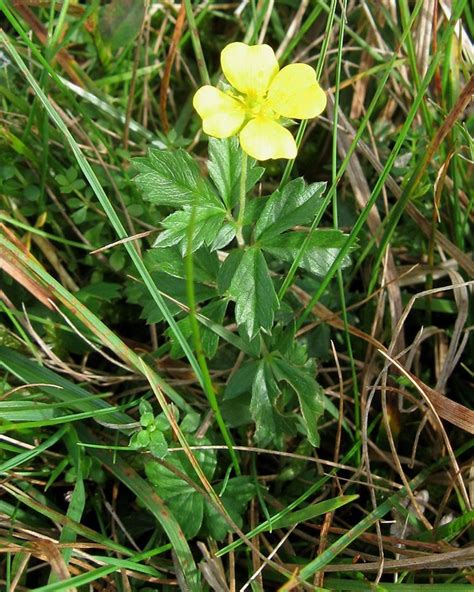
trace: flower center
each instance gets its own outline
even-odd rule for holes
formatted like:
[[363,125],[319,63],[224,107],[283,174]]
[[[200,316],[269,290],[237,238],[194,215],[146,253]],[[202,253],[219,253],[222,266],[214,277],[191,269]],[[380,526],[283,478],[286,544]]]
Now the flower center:
[[271,119],[278,119],[278,116],[273,109],[268,106],[267,101],[265,97],[258,97],[247,95],[244,100],[245,109],[248,117],[250,118],[263,117]]

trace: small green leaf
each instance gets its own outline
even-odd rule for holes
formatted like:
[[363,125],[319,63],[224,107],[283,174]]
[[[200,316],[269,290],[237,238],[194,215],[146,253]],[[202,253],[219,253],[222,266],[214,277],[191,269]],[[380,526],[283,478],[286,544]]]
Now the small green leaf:
[[258,248],[248,248],[244,253],[230,285],[229,292],[236,303],[235,314],[237,324],[244,329],[250,341],[262,330],[270,333],[274,317],[274,313],[278,306],[278,299],[268,269],[264,256]]
[[[313,232],[304,254],[300,261],[299,266],[318,276],[325,276],[346,240],[346,236],[338,230],[325,230],[321,229]],[[303,232],[290,232],[267,239],[259,241],[261,248],[272,255],[281,260],[293,262],[307,235]],[[351,263],[348,256],[341,263],[341,268],[347,267]]]
[[139,405],[139,411],[140,415],[144,415],[146,413],[152,413],[153,409],[149,401],[145,399],[141,399]]
[[147,157],[137,158],[132,161],[139,174],[135,177],[135,181],[142,191],[144,199],[159,205],[166,205],[174,208],[194,204],[205,207],[206,204],[217,207],[223,207],[209,182],[202,177],[197,163],[188,153],[181,149],[174,152],[155,149],[151,149]]
[[273,369],[275,376],[278,380],[287,382],[297,394],[307,434],[308,439],[313,446],[318,446],[320,439],[317,427],[319,419],[324,411],[324,393],[322,388],[308,372],[303,368],[299,368],[283,359],[274,358],[273,363]]
[[154,416],[152,412],[150,411],[146,411],[141,415],[140,420],[140,425],[145,428],[151,425],[154,421]]
[[149,445],[150,451],[152,455],[158,458],[165,458],[168,454],[168,444],[164,435],[160,430],[155,430],[150,433],[150,440]]
[[[221,197],[229,210],[235,206],[239,198],[239,192],[241,172],[242,153],[240,147],[238,139],[235,137],[227,139],[220,139],[210,138],[209,143],[209,157],[208,168],[210,176],[218,190]],[[261,177],[265,169],[262,167],[257,167],[255,160],[248,158],[247,183],[247,191],[251,190]]]
[[323,204],[321,196],[326,187],[326,183],[314,183],[308,186],[301,177],[290,182],[281,190],[275,191],[269,198],[257,222],[255,229],[255,235],[257,239],[268,240],[282,233],[296,225],[310,225]]
[[136,439],[131,438],[133,441],[138,447],[143,448],[148,446],[150,441],[150,434],[148,431],[144,430],[139,432],[136,435]]
[[99,24],[99,29],[103,42],[113,49],[124,47],[133,41],[139,32],[143,21],[145,10],[145,3],[141,0],[112,0],[110,3],[102,7],[100,11]]

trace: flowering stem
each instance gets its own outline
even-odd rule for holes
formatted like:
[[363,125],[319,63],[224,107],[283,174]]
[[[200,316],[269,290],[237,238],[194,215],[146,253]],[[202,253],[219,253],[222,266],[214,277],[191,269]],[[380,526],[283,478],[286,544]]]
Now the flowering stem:
[[238,214],[237,225],[236,237],[239,247],[243,247],[245,244],[243,237],[243,226],[245,210],[246,200],[246,192],[247,170],[247,164],[248,158],[246,153],[242,151],[241,169],[240,186],[239,210]]

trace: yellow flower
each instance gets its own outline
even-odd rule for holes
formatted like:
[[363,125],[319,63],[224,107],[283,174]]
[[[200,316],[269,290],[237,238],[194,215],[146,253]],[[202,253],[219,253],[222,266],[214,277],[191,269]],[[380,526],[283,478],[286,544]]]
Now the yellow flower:
[[219,138],[225,138],[238,134],[242,148],[248,154],[259,161],[280,158],[292,159],[296,157],[297,147],[292,134],[281,123],[281,118],[302,119],[314,118],[323,112],[327,103],[326,95],[317,82],[315,70],[307,64],[297,63],[286,66],[280,70],[276,57],[271,47],[265,44],[251,46],[238,42],[226,45],[221,54],[221,64],[224,75],[233,88],[223,91],[209,85],[202,86],[194,96],[193,105],[203,121],[203,129],[208,135]]

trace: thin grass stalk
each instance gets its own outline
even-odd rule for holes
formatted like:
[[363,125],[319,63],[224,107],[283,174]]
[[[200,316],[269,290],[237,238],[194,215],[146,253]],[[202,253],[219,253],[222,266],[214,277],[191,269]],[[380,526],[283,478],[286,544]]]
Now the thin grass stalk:
[[[333,224],[335,229],[339,229],[339,223],[336,178],[337,180],[338,146],[338,124],[340,89],[342,65],[342,57],[346,17],[347,0],[344,0],[341,7],[341,11],[336,68],[335,93],[333,111],[332,146],[331,180],[335,187],[334,195],[332,200],[333,208]],[[357,379],[357,374],[354,359],[351,339],[349,334],[346,302],[342,270],[338,268],[337,273],[338,288],[342,313],[342,317],[344,328],[344,333],[351,371],[353,398],[354,396],[354,412],[355,438],[359,440],[361,426],[360,403],[360,398]],[[360,455],[356,461],[359,465],[361,460]]]
[[201,80],[202,85],[210,85],[210,79],[204,56],[200,39],[199,33],[193,11],[191,0],[183,0],[185,5],[186,15],[191,36],[192,43]]

